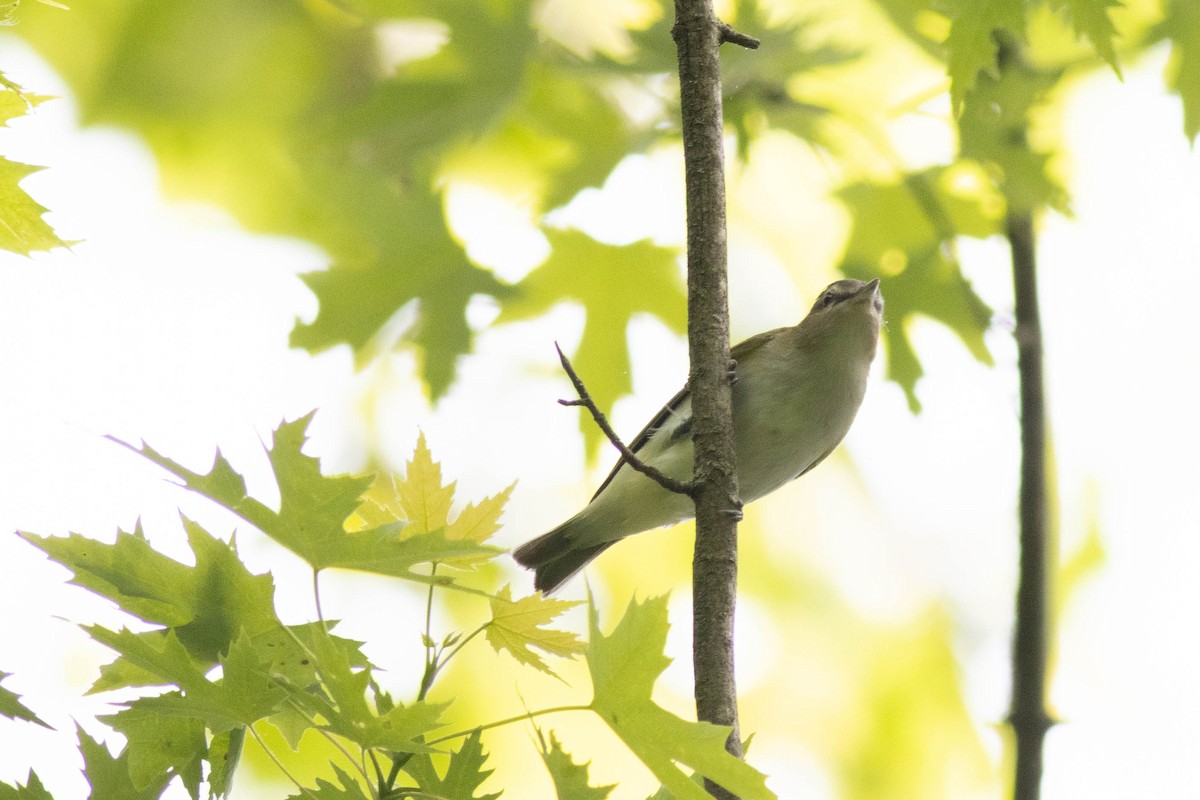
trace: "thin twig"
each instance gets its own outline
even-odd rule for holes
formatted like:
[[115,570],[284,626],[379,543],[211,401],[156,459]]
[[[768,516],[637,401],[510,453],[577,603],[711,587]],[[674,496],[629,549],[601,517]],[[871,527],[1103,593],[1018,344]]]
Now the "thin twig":
[[565,705],[538,710],[477,726],[473,728],[452,733],[426,742],[430,747],[453,739],[466,737],[477,731],[482,731],[518,722],[547,714],[571,711],[588,711],[593,709],[591,705]]
[[683,482],[669,476],[652,466],[640,460],[633,451],[626,446],[612,428],[587,391],[586,387],[557,343],[555,345],[561,363],[579,395],[579,400],[558,400],[559,404],[566,406],[583,406],[589,410],[597,425],[610,441],[620,452],[625,463],[633,469],[651,478],[669,491],[690,496],[694,496],[695,486],[694,482]]
[[288,771],[281,761],[266,745],[258,733],[254,730],[253,726],[247,726],[247,729],[269,758],[284,775],[306,796],[317,800],[316,796],[307,788],[301,784],[297,778]]
[[735,44],[748,49],[758,49],[762,43],[757,38],[738,32],[727,23],[718,20],[718,25],[719,39],[720,43],[728,43]]

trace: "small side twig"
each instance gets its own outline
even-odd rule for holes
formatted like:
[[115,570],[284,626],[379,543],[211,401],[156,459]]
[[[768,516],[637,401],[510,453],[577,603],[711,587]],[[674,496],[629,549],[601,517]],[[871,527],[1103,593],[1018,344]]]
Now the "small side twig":
[[735,44],[748,49],[758,49],[762,43],[757,38],[738,32],[727,23],[719,21],[718,28],[719,42]]
[[625,463],[633,469],[646,475],[669,491],[690,496],[694,495],[695,487],[693,482],[684,482],[669,476],[638,458],[636,454],[626,446],[609,424],[604,414],[599,409],[587,390],[585,385],[557,343],[554,343],[563,368],[572,382],[579,396],[577,400],[558,400],[559,404],[565,406],[582,406],[588,409],[597,425],[609,440],[620,452]]

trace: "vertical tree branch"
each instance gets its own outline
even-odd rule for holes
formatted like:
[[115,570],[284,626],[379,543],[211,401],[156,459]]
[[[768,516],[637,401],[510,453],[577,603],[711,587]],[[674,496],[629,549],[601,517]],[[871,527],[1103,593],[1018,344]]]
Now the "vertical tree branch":
[[1010,717],[1016,740],[1014,800],[1037,800],[1040,795],[1044,736],[1053,723],[1046,711],[1046,678],[1049,635],[1049,546],[1047,508],[1046,441],[1042,339],[1037,296],[1035,242],[1032,212],[1011,210],[1006,219],[1006,232],[1012,253],[1018,362],[1020,380],[1021,468],[1019,505],[1020,553],[1012,665],[1013,683]]
[[[693,655],[698,719],[733,727],[726,748],[741,757],[733,652],[737,567],[737,523],[740,517],[732,423],[727,280],[722,98],[718,50],[728,31],[713,15],[711,0],[675,0],[676,18],[673,34],[678,50],[686,182],[688,281],[688,329],[695,457],[696,544],[693,565]],[[717,798],[733,798],[729,792],[707,781],[706,789]]]
[[[1007,212],[1004,226],[1011,251],[1015,305],[1015,339],[1017,344],[1020,391],[1021,465],[1018,512],[1020,554],[1012,658],[1012,699],[1009,719],[1015,738],[1014,800],[1039,800],[1045,735],[1054,722],[1046,711],[1050,592],[1049,588],[1051,555],[1048,521],[1045,406],[1042,334],[1038,299],[1034,208],[1006,185]],[[998,62],[1002,73],[1032,69],[1025,60],[1020,42],[1009,35],[999,38]],[[1028,113],[1017,114],[1005,134],[1016,151],[1028,148]]]

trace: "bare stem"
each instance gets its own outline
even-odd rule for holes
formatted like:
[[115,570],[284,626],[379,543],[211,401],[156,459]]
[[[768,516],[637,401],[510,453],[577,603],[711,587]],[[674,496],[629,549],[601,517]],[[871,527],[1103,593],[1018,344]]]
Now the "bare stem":
[[[1009,720],[1014,732],[1016,748],[1013,800],[1038,800],[1043,769],[1044,739],[1053,722],[1047,711],[1047,670],[1050,633],[1050,572],[1051,556],[1048,505],[1047,439],[1042,334],[1038,298],[1034,210],[1010,194],[1004,227],[1011,251],[1015,305],[1015,336],[1018,352],[1021,454],[1019,499],[1020,551],[1012,657],[1012,699]],[[998,61],[1002,72],[1029,69],[1019,43],[1009,36],[1001,38]],[[1015,144],[1024,145],[1028,137],[1024,116],[1005,134]]]
[[1030,213],[1010,213],[1005,223],[1011,248],[1016,302],[1015,308],[1021,404],[1021,472],[1019,501],[1020,553],[1012,664],[1013,686],[1009,720],[1017,739],[1013,800],[1037,800],[1040,795],[1044,738],[1053,721],[1046,712],[1048,641],[1049,637],[1049,543],[1047,513],[1046,439],[1041,331],[1038,308],[1033,226]]

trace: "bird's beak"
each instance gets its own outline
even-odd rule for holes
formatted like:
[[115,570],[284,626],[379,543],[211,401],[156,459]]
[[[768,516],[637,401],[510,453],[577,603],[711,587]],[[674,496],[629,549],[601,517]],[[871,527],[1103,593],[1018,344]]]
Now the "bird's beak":
[[880,279],[876,278],[867,283],[859,289],[854,298],[856,300],[862,299],[863,303],[869,301],[873,306],[876,312],[882,314],[883,308],[883,299],[879,289]]

